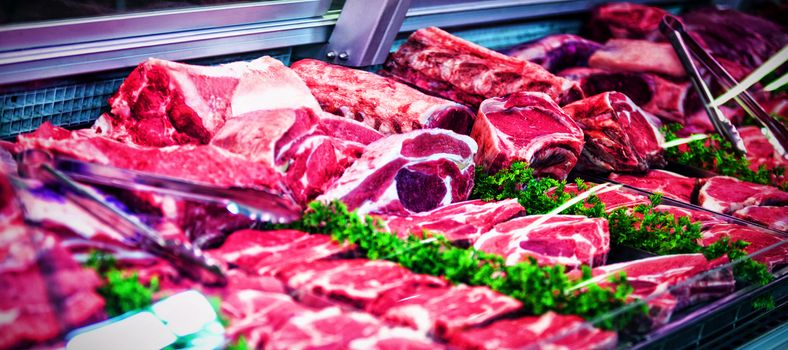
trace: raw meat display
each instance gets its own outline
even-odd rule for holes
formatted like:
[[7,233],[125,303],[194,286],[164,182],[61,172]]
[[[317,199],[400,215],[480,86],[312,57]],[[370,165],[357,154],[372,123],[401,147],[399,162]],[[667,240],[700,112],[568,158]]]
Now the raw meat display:
[[733,177],[721,176],[716,176],[707,179],[700,189],[698,201],[702,207],[718,212],[730,214],[744,207],[758,205],[770,206],[777,205],[788,205],[788,193],[771,186],[755,184],[739,180]]
[[589,57],[603,45],[596,42],[585,39],[573,34],[556,34],[546,36],[540,39],[518,45],[505,51],[507,55],[522,59],[540,65],[552,73],[556,73],[565,68],[587,66]]
[[332,307],[317,311],[308,311],[291,318],[284,323],[273,335],[266,349],[290,349],[347,348],[352,340],[371,336],[379,331],[382,325],[379,321],[370,315],[359,312],[343,312],[339,307]]
[[522,91],[542,92],[561,105],[580,99],[584,96],[577,84],[551,74],[539,65],[492,51],[452,35],[434,26],[415,31],[395,53],[391,54],[385,65],[385,73],[395,78],[425,91],[475,108],[485,99]]
[[579,83],[586,96],[592,96],[610,91],[621,92],[631,99],[639,107],[667,121],[685,123],[685,115],[701,108],[697,95],[692,91],[690,82],[674,82],[661,77],[655,74],[638,72],[621,72],[590,68],[579,67],[562,70],[558,75]]
[[319,106],[305,85],[296,74],[276,59],[266,56],[250,62],[238,62],[212,67],[190,65],[156,59],[149,59],[138,66],[122,84],[117,94],[110,99],[111,112],[102,116],[93,127],[96,132],[125,142],[157,147],[184,144],[206,144],[228,119],[251,114],[268,109],[307,107],[319,112]]
[[768,138],[762,133],[760,128],[755,126],[745,126],[737,128],[747,150],[747,158],[750,162],[750,167],[753,171],[757,171],[760,166],[764,166],[769,169],[771,169],[777,166],[782,166],[788,168],[788,155],[784,154],[780,154],[770,142]]
[[762,224],[770,228],[780,231],[788,231],[788,206],[748,206],[733,213],[733,216],[754,222]]
[[479,235],[490,230],[494,225],[524,214],[525,210],[514,198],[496,202],[485,202],[478,200],[459,202],[443,206],[430,211],[407,216],[385,215],[376,215],[388,231],[396,233],[400,238],[406,238],[409,233],[421,237],[424,230],[443,235],[449,240],[456,243],[467,243],[476,239]]
[[515,161],[525,161],[534,169],[537,176],[549,176],[563,180],[576,163],[583,146],[583,132],[573,120],[545,94],[532,92],[519,92],[505,97],[498,97],[485,100],[479,108],[479,114],[472,130],[471,135],[480,147],[475,162],[488,171],[493,172],[508,166]]
[[324,201],[341,200],[352,210],[356,209],[361,213],[378,213],[404,215],[431,210],[443,205],[466,200],[472,189],[474,172],[473,157],[477,150],[476,143],[469,137],[441,129],[423,129],[404,134],[391,135],[372,143],[366,147],[364,153],[318,200]]
[[732,241],[739,240],[747,241],[751,244],[744,249],[748,254],[752,254],[760,250],[779,243],[777,247],[753,256],[752,258],[767,265],[771,271],[780,266],[788,264],[788,241],[784,235],[782,236],[775,234],[767,233],[760,230],[739,225],[729,224],[717,224],[703,232],[702,245],[708,245],[713,243],[723,237],[729,237]]
[[652,192],[658,192],[664,194],[666,198],[671,198],[688,203],[692,203],[693,194],[698,184],[698,179],[686,177],[678,174],[662,170],[650,170],[641,176],[613,173],[608,177],[611,180],[645,190]]
[[393,328],[383,327],[375,334],[365,338],[355,339],[349,343],[348,348],[351,350],[388,350],[397,349],[420,350],[426,350],[445,349],[444,345],[432,341],[422,334],[408,328],[401,327]]
[[[632,208],[638,205],[651,203],[650,199],[645,195],[640,194],[625,190],[619,190],[615,191],[609,191],[597,194],[597,196],[601,202],[605,204],[607,213],[609,213],[618,208]],[[576,184],[570,184],[564,187],[566,193],[580,194]],[[590,203],[586,205],[590,208]]]
[[223,245],[218,249],[208,252],[219,260],[237,266],[247,272],[256,275],[275,275],[290,265],[307,264],[317,260],[339,256],[349,251],[350,247],[345,247],[333,241],[329,235],[311,235],[304,232],[292,230],[261,231],[253,230],[241,230],[228,236]]
[[582,216],[557,215],[550,218],[542,224],[535,227],[529,226],[534,222],[540,219],[543,215],[531,215],[525,217],[513,219],[495,226],[493,230],[483,234],[474,244],[474,248],[483,251],[496,254],[504,257],[507,264],[513,264],[533,258],[541,265],[564,265],[570,269],[578,268],[582,265],[600,266],[605,263],[610,247],[610,234],[608,228],[607,220],[600,218],[589,218]]
[[662,146],[664,139],[651,115],[637,107],[626,95],[616,92],[607,92],[568,105],[563,108],[578,124],[582,128],[585,135],[585,146],[582,151],[582,157],[578,164],[580,168],[591,170],[607,172],[644,172],[653,167],[663,167],[666,163],[663,154]]
[[682,254],[678,255],[667,255],[608,265],[595,268],[592,272],[594,276],[607,275],[614,275],[622,272],[626,273],[627,279],[634,288],[631,297],[640,299],[651,298],[648,302],[652,327],[658,327],[667,323],[674,311],[700,301],[707,300],[731,293],[735,287],[735,281],[730,269],[720,269],[710,270],[715,266],[715,262],[710,262],[701,254]]
[[589,57],[588,62],[588,67],[618,71],[644,73],[654,73],[666,75],[675,78],[681,78],[687,76],[671,44],[665,43],[656,43],[643,40],[625,39],[611,39]]
[[591,327],[582,318],[572,315],[561,315],[551,312],[538,317],[526,317],[508,320],[501,320],[480,328],[471,329],[457,335],[450,340],[450,344],[467,349],[503,350],[532,348],[564,350],[585,349],[615,349],[618,337],[615,332],[605,331]]
[[281,278],[289,288],[295,291],[298,298],[304,300],[313,296],[327,297],[336,300],[364,309],[383,293],[389,290],[406,288],[421,285],[440,287],[447,285],[445,280],[432,276],[416,274],[390,261],[358,259],[348,260],[325,260],[315,261],[310,264],[294,265],[280,273]]
[[725,222],[710,212],[700,210],[690,209],[667,205],[659,205],[655,207],[656,210],[671,213],[677,218],[683,216],[689,217],[692,221],[701,223],[701,228],[705,229],[715,224]]
[[228,338],[233,339],[243,336],[250,349],[262,348],[282,325],[293,317],[311,311],[311,310],[295,302],[292,298],[285,294],[265,292],[249,289],[242,289],[233,291],[223,299],[221,311],[231,322],[226,330]]
[[421,287],[388,290],[369,307],[371,313],[378,315],[386,322],[407,326],[424,333],[428,332],[436,336],[447,339],[467,328],[483,324],[491,320],[516,311],[522,306],[520,302],[510,297],[497,293],[486,287],[471,287],[462,285],[443,288]]
[[661,40],[662,36],[659,32],[659,22],[668,12],[659,8],[638,4],[623,2],[615,2],[602,5],[593,10],[588,26],[588,32],[590,37],[598,41],[603,42],[611,38],[622,38],[643,39],[655,41]]
[[318,60],[306,59],[294,63],[291,67],[305,82],[324,110],[332,113],[363,122],[385,134],[402,133],[425,128],[442,128],[468,135],[475,118],[474,113],[466,107],[457,103],[424,94],[406,85],[376,74],[326,63]]

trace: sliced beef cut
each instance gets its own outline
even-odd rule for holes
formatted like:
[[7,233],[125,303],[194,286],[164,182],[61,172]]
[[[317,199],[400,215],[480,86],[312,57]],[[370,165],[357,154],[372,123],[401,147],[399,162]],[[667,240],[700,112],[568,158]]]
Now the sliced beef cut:
[[[619,190],[615,191],[607,191],[597,195],[600,201],[605,204],[607,213],[610,213],[616,209],[621,208],[633,208],[638,205],[646,205],[651,203],[650,199],[644,195],[626,190]],[[578,190],[577,185],[572,184],[565,186],[564,192],[571,193],[576,195],[580,193]],[[552,193],[554,189],[551,189],[548,193]],[[591,207],[591,205],[587,203],[586,207]],[[588,183],[589,186],[593,186],[593,184]]]
[[577,268],[583,265],[599,266],[605,263],[610,247],[610,237],[607,220],[599,218],[589,218],[581,216],[561,215],[553,216],[543,223],[534,227],[529,226],[543,216],[541,215],[532,215],[515,219],[496,225],[493,230],[483,234],[474,244],[475,249],[503,256],[508,264],[513,264],[533,258],[541,265],[563,265],[569,268]]
[[404,44],[394,53],[390,55],[384,67],[386,74],[425,91],[476,108],[485,99],[509,94],[520,91],[543,92],[562,105],[584,97],[577,84],[553,75],[537,64],[502,54],[479,46],[434,27],[430,27],[414,32]]
[[468,349],[500,350],[519,349],[554,349],[558,350],[591,349],[615,349],[617,344],[617,333],[610,331],[605,331],[591,327],[586,321],[576,315],[560,315],[553,312],[549,312],[539,316],[535,316],[512,319],[500,320],[486,326],[465,331],[454,336],[449,343],[459,348]]
[[701,188],[699,194],[699,204],[703,207],[717,212],[729,214],[748,206],[759,205],[771,206],[776,205],[788,205],[788,193],[771,186],[755,184],[739,180],[733,177],[721,176],[708,178]]
[[407,326],[425,333],[429,333],[440,338],[447,339],[469,327],[477,326],[504,315],[509,314],[521,308],[522,304],[517,300],[493,291],[487,287],[471,287],[463,285],[442,288],[426,287],[421,286],[410,288],[392,289],[385,293],[372,304],[368,310],[376,315],[380,315],[383,320],[390,323]]
[[424,231],[444,235],[449,241],[465,243],[475,240],[479,235],[490,230],[495,225],[525,213],[525,209],[514,199],[495,202],[486,202],[479,200],[475,200],[453,203],[430,211],[407,216],[385,215],[377,215],[386,229],[404,239],[410,234],[421,237]]
[[331,136],[338,139],[367,145],[384,137],[381,133],[369,127],[361,122],[327,113],[322,113],[318,125],[318,131],[323,134]]
[[604,172],[629,172],[642,173],[653,167],[663,167],[666,163],[663,154],[662,146],[664,139],[657,126],[653,116],[637,107],[626,95],[616,92],[607,92],[568,105],[563,108],[578,124],[582,128],[585,135],[585,146],[582,152],[582,158],[578,163],[579,168]]
[[250,62],[238,62],[212,67],[190,65],[156,59],[150,59],[140,64],[129,76],[110,100],[111,112],[102,116],[93,127],[97,133],[126,142],[156,147],[185,144],[207,144],[216,131],[229,119],[243,115],[269,109],[306,107],[319,112],[319,106],[305,85],[296,74],[276,59],[266,56]]
[[687,82],[674,82],[650,73],[640,72],[628,72],[612,71],[601,69],[579,67],[562,70],[558,75],[579,83],[586,96],[592,96],[610,91],[618,91],[629,97],[636,105],[666,121],[683,123],[687,114],[701,109],[697,96],[691,88],[691,84]]
[[760,128],[756,126],[745,126],[737,128],[744,142],[745,147],[747,150],[747,158],[750,162],[750,167],[753,171],[757,171],[759,167],[763,165],[769,170],[778,166],[782,166],[788,168],[788,154],[780,154],[770,142],[768,138],[762,133]]
[[306,59],[294,63],[291,67],[304,81],[325,111],[363,122],[385,134],[401,133],[424,128],[442,128],[451,130],[461,134],[468,134],[475,118],[471,110],[458,103],[427,95],[392,79],[364,71],[330,64],[318,60]]
[[304,232],[292,230],[259,231],[255,230],[241,230],[230,235],[219,249],[209,251],[208,253],[217,259],[239,267],[249,273],[257,275],[275,275],[292,264],[308,264],[318,260],[338,256],[348,252],[351,248],[336,243],[327,235],[311,235]]
[[377,260],[354,259],[350,260],[325,260],[315,261],[308,265],[294,265],[279,274],[287,286],[295,291],[299,298],[304,299],[314,296],[326,297],[345,302],[363,309],[385,292],[392,289],[409,287],[417,285],[424,285],[440,287],[446,285],[445,280],[432,276],[416,274],[392,262]]
[[698,179],[686,177],[678,174],[662,170],[650,170],[642,176],[612,173],[608,179],[621,183],[652,192],[659,192],[663,194],[668,198],[672,198],[678,200],[688,203],[692,203],[692,196],[698,184]]
[[472,189],[474,172],[473,157],[477,150],[476,143],[469,137],[441,129],[423,129],[404,134],[391,135],[370,144],[366,148],[362,156],[322,195],[317,198],[322,201],[342,200],[350,210],[357,210],[361,213],[380,213],[404,215],[432,210],[443,205],[466,200]]
[[640,73],[644,72],[661,74],[677,78],[685,77],[686,73],[671,44],[650,42],[644,40],[622,39],[611,39],[589,57],[588,62],[589,67],[609,70]]
[[476,163],[483,166],[485,170],[493,172],[505,167],[518,160],[527,162],[534,169],[537,176],[550,176],[563,180],[574,166],[583,147],[583,131],[568,115],[545,94],[530,92],[520,92],[504,97],[498,97],[485,100],[479,108],[479,113],[471,135],[479,145],[479,151],[476,157]]
[[713,214],[706,211],[690,209],[667,205],[659,205],[654,208],[659,211],[667,212],[673,214],[675,218],[685,216],[689,217],[692,221],[701,223],[701,227],[705,229],[712,225],[725,222]]
[[556,34],[546,36],[542,38],[515,46],[505,51],[507,55],[529,61],[540,65],[552,73],[556,73],[563,69],[573,67],[587,66],[589,57],[603,45],[596,42],[585,39],[573,34]]
[[659,31],[659,24],[662,18],[669,13],[661,8],[644,5],[625,2],[619,2],[615,3],[607,3],[596,8],[592,13],[591,19],[588,24],[587,32],[592,39],[603,42],[611,38],[620,38],[643,39],[654,41],[662,40],[663,39]]
[[[732,292],[735,288],[735,282],[731,270],[719,268],[711,271],[715,264],[706,260],[702,254],[681,254],[677,255],[667,255],[608,265],[593,269],[593,276],[608,275],[613,276],[625,271],[629,284],[635,289],[630,297],[639,299],[652,298],[648,301],[651,325],[656,328],[667,323],[674,312],[694,303],[719,297]],[[602,287],[606,286],[607,282],[603,282]]]
[[310,309],[299,304],[286,294],[264,292],[250,289],[241,289],[232,291],[222,299],[221,308],[222,314],[228,318],[229,324],[226,330],[229,339],[236,339],[243,336],[250,349],[258,349],[268,344],[271,337],[291,318],[299,315],[312,312]]
[[702,246],[709,245],[724,237],[729,237],[732,241],[741,240],[751,243],[744,249],[749,255],[772,245],[780,244],[769,250],[753,256],[752,258],[757,261],[766,264],[771,272],[778,267],[788,264],[788,242],[785,235],[781,235],[769,233],[757,229],[735,224],[718,224],[702,232],[703,237],[701,241]]
[[392,328],[385,327],[380,329],[377,333],[365,338],[359,338],[352,341],[348,344],[348,349],[353,350],[394,350],[398,349],[407,350],[426,350],[445,349],[444,345],[434,342],[421,333],[419,333],[411,329],[402,327]]
[[754,222],[762,224],[770,228],[780,231],[788,231],[788,206],[748,206],[733,213],[733,216]]
[[285,349],[289,350],[304,349],[347,349],[350,342],[356,339],[368,338],[378,333],[383,326],[379,321],[369,314],[358,312],[346,312],[337,307],[330,307],[317,311],[305,312],[293,317],[288,320],[274,332],[265,348],[270,349]]

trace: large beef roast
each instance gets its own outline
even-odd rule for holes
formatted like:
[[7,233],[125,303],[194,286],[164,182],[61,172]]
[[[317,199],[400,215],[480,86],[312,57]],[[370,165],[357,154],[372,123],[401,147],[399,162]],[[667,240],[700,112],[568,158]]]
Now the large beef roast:
[[363,122],[385,134],[401,133],[424,128],[442,128],[452,130],[461,134],[469,134],[475,115],[466,107],[454,102],[424,94],[406,85],[385,77],[364,71],[330,64],[316,60],[306,59],[294,63],[291,68],[303,79],[324,110]]
[[414,32],[404,44],[396,52],[391,55],[385,65],[385,73],[430,93],[462,103],[475,108],[486,98],[501,96],[520,91],[543,92],[562,105],[584,97],[577,84],[553,75],[537,64],[501,54],[464,40],[435,27],[430,27]]
[[535,170],[537,175],[564,179],[574,166],[583,147],[583,132],[573,120],[545,94],[532,92],[519,92],[505,97],[497,97],[486,100],[480,105],[478,117],[471,134],[479,146],[479,152],[476,157],[476,162],[488,171],[495,171],[505,167],[516,161],[525,161]]
[[664,139],[651,115],[637,107],[626,95],[616,92],[606,92],[565,106],[564,110],[580,125],[585,135],[585,147],[578,165],[583,168],[603,172],[644,172],[653,167],[661,167],[665,165],[662,146]]

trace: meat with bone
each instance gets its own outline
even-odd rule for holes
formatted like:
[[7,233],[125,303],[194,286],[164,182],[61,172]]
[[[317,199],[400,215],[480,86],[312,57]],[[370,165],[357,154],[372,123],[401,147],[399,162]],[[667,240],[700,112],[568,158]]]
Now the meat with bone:
[[318,60],[306,59],[294,63],[291,67],[305,82],[324,110],[363,122],[385,134],[400,133],[426,128],[443,128],[467,135],[470,131],[475,116],[471,110],[458,103],[427,95],[392,79],[364,71],[330,64]]
[[596,42],[585,39],[573,34],[556,34],[546,36],[540,39],[518,45],[505,51],[507,55],[529,61],[540,65],[552,73],[556,73],[566,68],[587,66],[589,57],[603,45]]
[[788,206],[750,206],[738,210],[733,213],[733,216],[746,220],[762,224],[770,228],[780,231],[788,231]]
[[441,129],[423,129],[404,134],[391,135],[370,144],[366,148],[364,153],[318,200],[324,201],[341,200],[352,210],[356,209],[361,213],[382,213],[404,215],[432,210],[443,205],[466,200],[473,186],[474,166],[473,157],[477,150],[476,143],[469,137]]
[[650,170],[642,176],[612,173],[609,177],[610,180],[621,183],[652,192],[658,192],[664,194],[665,197],[674,199],[688,203],[692,203],[692,197],[695,190],[698,185],[698,179],[686,177],[678,174],[662,170]]
[[308,107],[316,112],[321,109],[299,77],[276,59],[266,56],[250,62],[237,62],[211,67],[190,65],[156,59],[149,59],[138,66],[123,83],[116,94],[110,100],[111,112],[102,116],[93,127],[97,133],[126,142],[155,147],[183,144],[207,144],[216,131],[229,119],[243,115],[269,109]]
[[516,199],[508,199],[503,201],[493,202],[486,202],[479,200],[464,201],[442,206],[430,211],[407,216],[385,215],[376,215],[381,221],[386,229],[404,239],[410,234],[421,237],[424,231],[442,235],[451,241],[459,243],[467,243],[476,239],[479,235],[490,230],[495,225],[525,213],[525,209],[520,205]]
[[417,286],[413,288],[393,289],[385,293],[369,307],[370,312],[376,315],[381,315],[381,319],[392,324],[404,325],[418,330],[423,333],[429,333],[440,338],[447,339],[467,328],[483,324],[491,320],[513,312],[521,308],[522,304],[517,300],[498,293],[486,287],[460,285],[442,288],[424,287]]
[[496,225],[493,230],[483,234],[474,244],[474,248],[486,252],[503,256],[507,264],[511,265],[533,258],[541,265],[563,265],[570,269],[578,268],[582,265],[600,266],[604,264],[610,249],[610,237],[607,220],[599,218],[588,218],[583,216],[557,215],[550,218],[541,224],[534,227],[530,226],[544,215],[532,215],[515,219]]
[[292,230],[259,231],[255,230],[241,230],[231,234],[220,248],[207,252],[218,260],[234,265],[251,274],[258,275],[274,275],[293,264],[308,264],[314,261],[339,256],[348,252],[351,248],[336,243],[327,235],[311,235],[304,232]]
[[540,316],[532,316],[515,319],[500,320],[486,326],[467,330],[454,336],[449,343],[459,348],[467,349],[492,350],[527,349],[552,349],[559,350],[592,349],[600,350],[605,349],[615,349],[617,342],[617,333],[610,331],[605,331],[591,327],[586,321],[576,315],[561,315],[550,311]]
[[582,152],[582,157],[578,163],[578,167],[595,171],[610,172],[644,172],[653,167],[663,167],[666,163],[663,154],[662,146],[664,139],[655,122],[653,116],[637,107],[626,95],[616,92],[607,92],[572,103],[563,108],[578,124],[582,128],[585,135],[585,146]]
[[628,72],[645,72],[661,74],[677,78],[685,77],[686,73],[670,43],[656,43],[643,40],[623,39],[611,39],[589,57],[588,62],[588,67]]
[[385,65],[385,73],[395,78],[425,91],[475,108],[485,99],[521,91],[543,92],[562,105],[584,97],[577,84],[551,74],[539,65],[492,51],[452,35],[438,28],[431,27],[415,31],[396,53],[391,54]]
[[579,83],[586,96],[592,96],[610,91],[617,91],[626,95],[638,106],[664,120],[683,123],[685,119],[685,115],[694,111],[701,107],[698,103],[697,95],[692,92],[690,83],[686,82],[677,83],[663,78],[655,74],[640,72],[617,72],[600,69],[577,67],[561,71],[558,75]]
[[771,186],[756,184],[739,180],[733,177],[721,176],[708,178],[700,189],[698,201],[701,206],[707,209],[718,212],[729,214],[748,206],[759,205],[771,206],[774,205],[788,205],[788,193]]
[[545,94],[532,92],[518,92],[505,97],[496,97],[485,100],[479,108],[479,113],[471,135],[480,147],[476,157],[476,163],[483,166],[488,171],[495,171],[508,166],[515,161],[525,161],[534,169],[537,176],[549,176],[563,180],[574,166],[583,147],[583,132],[573,120]]
[[249,289],[232,290],[228,295],[224,297],[221,306],[222,314],[228,318],[229,324],[226,330],[229,339],[236,339],[243,336],[249,348],[254,349],[262,348],[269,343],[270,338],[291,318],[311,311],[311,310],[295,302],[292,298],[285,294],[265,292]]
[[771,272],[778,267],[788,264],[788,241],[785,235],[772,234],[754,228],[733,224],[718,224],[702,232],[703,237],[700,243],[705,246],[711,244],[724,237],[728,237],[732,241],[741,240],[751,243],[743,249],[749,254],[754,254],[760,250],[771,246],[777,244],[777,246],[756,255],[752,256],[753,260],[766,264]]
[[349,260],[323,260],[315,261],[308,265],[294,265],[280,273],[281,278],[289,288],[295,291],[299,298],[308,298],[314,296],[326,297],[345,302],[357,307],[363,309],[385,292],[397,288],[406,288],[417,285],[423,285],[440,287],[447,285],[445,280],[432,276],[416,274],[393,262],[378,260],[353,259]]
[[[715,263],[710,262],[701,254],[681,254],[677,255],[667,255],[608,265],[592,269],[593,276],[616,275],[622,272],[626,273],[627,280],[634,290],[630,297],[640,299],[651,298],[648,302],[651,326],[655,328],[667,324],[673,312],[694,303],[715,298],[731,293],[735,288],[735,282],[732,272],[728,269],[720,268],[714,269]],[[605,286],[608,282],[601,281],[600,285]]]
[[611,38],[621,38],[642,39],[656,41],[662,39],[659,29],[659,23],[664,16],[668,14],[665,10],[655,7],[625,2],[619,2],[604,4],[593,10],[591,19],[588,25],[588,32],[591,38],[598,41],[603,42]]

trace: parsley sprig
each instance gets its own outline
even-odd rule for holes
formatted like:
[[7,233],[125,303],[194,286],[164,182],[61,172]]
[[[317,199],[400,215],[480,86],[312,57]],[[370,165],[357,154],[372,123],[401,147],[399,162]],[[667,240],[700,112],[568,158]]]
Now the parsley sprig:
[[152,296],[159,288],[158,278],[154,277],[149,283],[147,287],[140,282],[136,272],[129,274],[117,268],[117,264],[115,259],[112,255],[99,251],[93,251],[84,265],[95,270],[101,278],[104,283],[96,290],[105,299],[105,310],[108,316],[112,317],[120,315],[130,311],[137,310],[149,306],[152,302]]

